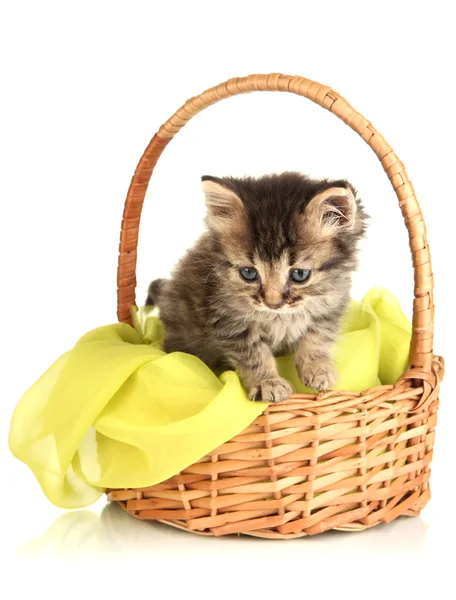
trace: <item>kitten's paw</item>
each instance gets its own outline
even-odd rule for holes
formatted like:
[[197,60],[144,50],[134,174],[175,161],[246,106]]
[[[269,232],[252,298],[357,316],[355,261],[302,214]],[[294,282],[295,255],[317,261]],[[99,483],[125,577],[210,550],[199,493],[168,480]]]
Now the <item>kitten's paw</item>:
[[286,399],[292,394],[293,390],[289,382],[282,378],[278,377],[276,378],[263,380],[262,382],[250,389],[249,396],[252,401],[264,401],[274,403],[276,403]]
[[304,362],[296,365],[300,379],[304,385],[313,389],[320,391],[325,391],[331,388],[337,382],[337,374],[330,361],[320,361],[322,362],[312,364]]

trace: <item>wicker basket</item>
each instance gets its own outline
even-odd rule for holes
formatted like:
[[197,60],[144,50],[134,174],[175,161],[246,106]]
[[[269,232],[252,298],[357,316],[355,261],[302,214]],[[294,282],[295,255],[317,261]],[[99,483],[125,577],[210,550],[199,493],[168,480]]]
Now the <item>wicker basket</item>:
[[423,218],[412,186],[402,163],[375,128],[331,88],[298,76],[271,74],[231,79],[189,100],[159,129],[142,156],[132,180],[126,201],[122,224],[118,273],[118,317],[120,322],[130,322],[130,306],[135,303],[135,273],[138,232],[141,210],[150,178],[160,155],[174,135],[195,115],[208,106],[233,95],[257,91],[284,91],[304,96],[335,114],[359,134],[377,155],[396,193],[409,235],[415,278],[412,339],[409,368],[395,385],[383,385],[361,393],[334,391],[317,395],[295,394],[287,401],[270,407],[243,432],[167,481],[147,488],[108,490],[108,496],[135,517],[159,521],[196,533],[217,536],[242,533],[267,538],[290,538],[319,533],[331,529],[359,530],[406,515],[417,515],[430,498],[429,481],[440,380],[444,371],[443,360],[433,355],[433,277]]

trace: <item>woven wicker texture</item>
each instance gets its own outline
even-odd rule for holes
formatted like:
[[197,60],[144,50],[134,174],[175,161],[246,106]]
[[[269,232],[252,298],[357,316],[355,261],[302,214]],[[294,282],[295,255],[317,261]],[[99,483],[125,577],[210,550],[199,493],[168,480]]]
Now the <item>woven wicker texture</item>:
[[409,368],[394,386],[380,386],[362,393],[333,391],[317,395],[294,394],[287,402],[271,406],[242,433],[166,482],[148,488],[109,491],[108,497],[139,518],[159,520],[197,533],[217,535],[236,533],[283,538],[314,534],[331,529],[361,529],[405,515],[417,515],[429,498],[429,465],[432,455],[439,387],[444,371],[442,359],[433,355],[433,279],[425,226],[419,205],[403,164],[376,129],[331,88],[298,76],[271,74],[231,79],[189,100],[159,129],[140,159],[127,195],[122,223],[118,270],[118,321],[130,322],[130,306],[135,304],[137,242],[141,210],[153,169],[167,144],[189,119],[208,106],[232,95],[256,91],[287,91],[306,97],[339,117],[363,138],[377,155],[396,193],[408,232],[415,276],[412,337]]

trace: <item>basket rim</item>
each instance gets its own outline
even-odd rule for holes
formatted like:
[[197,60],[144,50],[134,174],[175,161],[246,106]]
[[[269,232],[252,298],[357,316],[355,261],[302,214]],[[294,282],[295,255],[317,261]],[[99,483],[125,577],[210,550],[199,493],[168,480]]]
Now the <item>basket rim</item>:
[[404,396],[404,400],[414,397],[418,398],[417,404],[412,411],[423,410],[433,402],[445,372],[445,363],[443,358],[434,354],[432,365],[434,377],[429,385],[429,389],[420,382],[420,387],[416,386],[416,370],[410,369],[405,372],[395,384],[383,384],[357,392],[342,390],[330,390],[316,394],[294,393],[287,399],[277,404],[270,404],[267,410],[280,410],[276,407],[289,407],[298,405],[305,410],[322,412],[326,410],[335,410],[341,408],[355,410],[364,410],[376,405],[380,402],[388,402],[387,394],[394,398],[396,405],[398,401],[398,387]]

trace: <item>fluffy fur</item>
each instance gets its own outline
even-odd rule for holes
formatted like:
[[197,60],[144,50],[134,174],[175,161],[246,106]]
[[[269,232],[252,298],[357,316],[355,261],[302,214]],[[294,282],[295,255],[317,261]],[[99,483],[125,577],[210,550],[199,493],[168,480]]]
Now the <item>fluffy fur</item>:
[[[164,347],[167,352],[180,351],[196,355],[216,372],[231,368],[237,370],[251,399],[275,402],[288,398],[292,391],[290,384],[278,375],[274,357],[294,351],[297,370],[303,383],[317,390],[326,390],[335,383],[336,377],[332,364],[331,352],[341,317],[349,299],[352,274],[356,267],[357,244],[364,232],[366,215],[353,187],[346,181],[313,180],[295,172],[253,179],[202,177],[207,207],[207,230],[181,260],[168,280],[162,279],[152,282],[146,303],[158,305],[166,333]],[[311,270],[309,280],[297,284],[289,277],[293,269]],[[258,279],[250,282],[244,280],[238,271],[244,267],[256,268]]]

